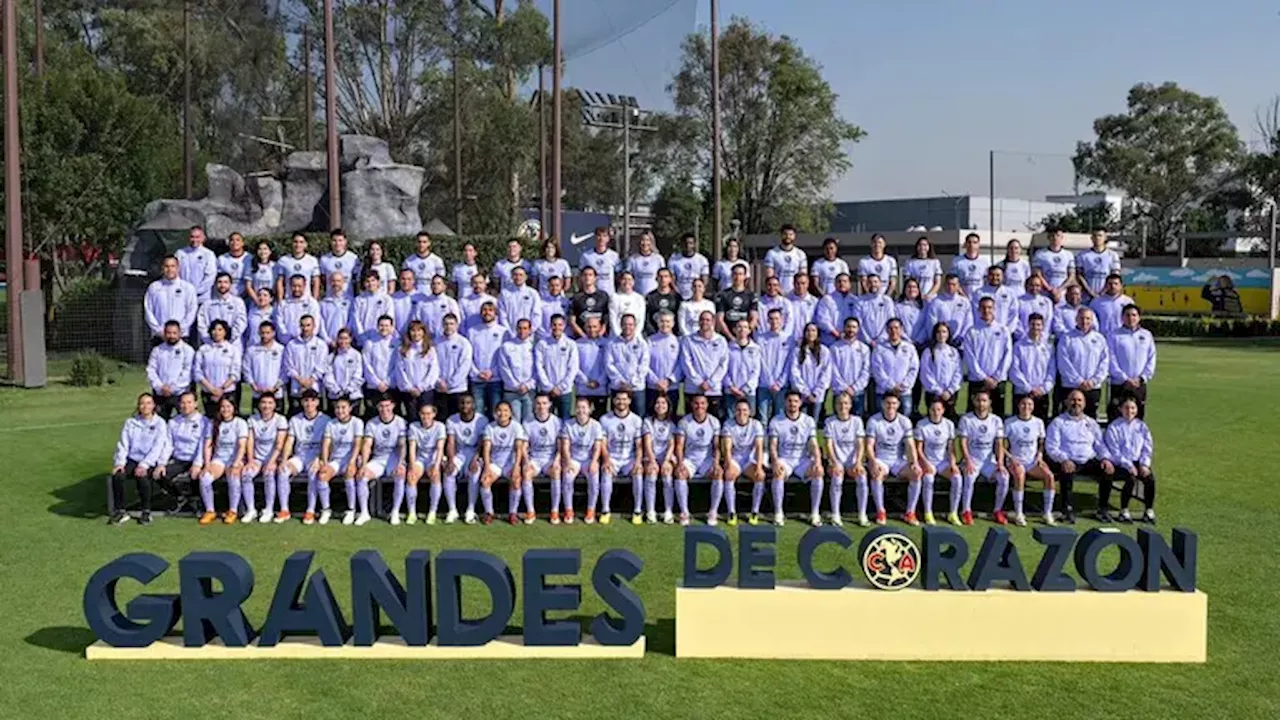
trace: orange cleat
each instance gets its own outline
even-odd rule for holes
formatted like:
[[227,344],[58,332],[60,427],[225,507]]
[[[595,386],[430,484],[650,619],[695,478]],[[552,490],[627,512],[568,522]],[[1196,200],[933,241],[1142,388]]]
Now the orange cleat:
[[961,516],[962,524],[966,526],[971,526],[973,523],[973,515],[971,511],[964,511]]
[[915,512],[907,512],[904,516],[904,522],[912,526],[919,526],[920,524]]
[[481,518],[481,523],[485,525],[491,525],[494,521],[494,514],[485,512]]
[[585,514],[584,522],[588,524],[593,524],[596,520],[596,514],[594,509],[588,509]]
[[303,524],[308,525],[314,524],[316,517],[315,513],[311,511],[306,511],[303,518]]
[[531,511],[524,513],[523,518],[525,524],[532,524],[536,522],[536,513]]
[[280,510],[275,515],[275,522],[280,523],[287,522],[291,520],[292,514],[287,510]]
[[198,521],[199,525],[210,525],[216,521],[216,514],[212,511],[205,511],[200,517]]
[[567,524],[572,524],[575,520],[575,512],[571,509],[567,509],[564,514],[564,522]]
[[223,523],[228,525],[235,524],[238,519],[238,514],[235,510],[231,510],[226,513],[223,517]]
[[993,520],[996,524],[1001,525],[1007,525],[1008,523],[1007,516],[1003,510],[996,510],[993,514]]
[[883,510],[881,510],[876,512],[875,520],[876,524],[881,525],[885,525],[887,521],[887,513]]
[[[560,512],[552,510],[550,514],[549,519],[551,524],[556,525],[560,524],[561,521]],[[571,513],[568,517],[572,517]]]

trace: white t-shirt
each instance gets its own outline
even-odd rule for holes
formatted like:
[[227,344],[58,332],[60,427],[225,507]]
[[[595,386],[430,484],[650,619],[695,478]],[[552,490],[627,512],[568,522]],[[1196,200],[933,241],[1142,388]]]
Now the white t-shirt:
[[838,257],[833,260],[828,260],[824,257],[817,260],[812,264],[811,274],[815,276],[819,287],[824,295],[833,293],[836,289],[836,280],[841,274],[850,275],[850,269],[846,261]]
[[888,293],[891,280],[896,277],[898,271],[896,258],[887,254],[879,260],[869,256],[859,259],[858,272],[859,277],[869,277],[874,275],[880,278],[881,282],[879,293],[883,295]]
[[986,275],[991,262],[987,255],[980,252],[976,258],[970,258],[962,254],[955,257],[952,262],[952,273],[957,275],[967,294],[971,294],[984,284]]
[[766,269],[771,270],[775,276],[779,277],[782,291],[785,295],[792,292],[794,285],[794,277],[798,272],[808,272],[808,262],[807,255],[801,250],[794,246],[789,250],[784,250],[780,247],[771,248],[766,254],[763,263]]
[[702,423],[698,423],[691,414],[681,419],[675,430],[675,435],[684,437],[683,454],[684,460],[698,466],[702,465],[713,454],[715,442],[720,435],[720,421],[713,416],[707,415]]
[[1074,271],[1075,263],[1074,254],[1064,248],[1055,252],[1048,248],[1042,248],[1035,253],[1032,263],[1033,267],[1041,270],[1049,286],[1055,289],[1063,287]]
[[913,430],[909,419],[902,414],[897,414],[892,422],[884,418],[882,413],[877,413],[869,419],[866,428],[867,437],[875,440],[874,455],[877,460],[891,467],[904,457],[904,444],[912,438]]
[[455,438],[455,448],[458,453],[472,455],[478,448],[484,432],[488,424],[488,420],[479,414],[474,415],[471,421],[463,421],[460,414],[454,414],[446,420],[446,436]]
[[674,275],[676,289],[684,300],[689,300],[692,296],[692,287],[695,279],[709,275],[710,267],[707,258],[699,253],[695,253],[692,257],[687,257],[682,254],[674,254],[669,259],[667,265]]
[[326,424],[323,437],[331,442],[329,460],[344,466],[351,460],[364,433],[364,423],[359,417],[351,416],[345,424],[335,418]]
[[754,461],[756,442],[763,439],[765,435],[763,425],[756,419],[750,418],[745,425],[739,424],[735,418],[731,418],[722,425],[721,436],[729,439],[732,457],[736,459]]
[[924,458],[938,470],[950,461],[951,453],[956,435],[956,429],[954,424],[949,418],[945,417],[935,424],[930,418],[924,417],[917,423],[914,432],[914,439],[921,442]]
[[658,420],[651,417],[643,421],[643,433],[650,437],[655,460],[659,462],[664,461],[669,451],[675,428],[674,424],[669,420]]
[[775,416],[770,422],[768,428],[769,438],[777,440],[777,455],[775,459],[794,466],[801,461],[808,449],[809,443],[816,435],[816,421],[812,416],[802,413],[794,420],[790,418],[784,412]]
[[604,431],[599,422],[592,417],[585,423],[579,423],[575,417],[563,423],[561,430],[561,436],[569,440],[569,449],[570,457],[573,461],[581,464],[589,462],[596,447],[596,443],[604,440]]
[[1075,259],[1076,264],[1083,275],[1090,294],[1097,295],[1102,293],[1108,275],[1121,272],[1121,261],[1119,255],[1113,250],[1104,248],[1101,253],[1096,252],[1091,248],[1078,254]]
[[1039,447],[1039,442],[1046,437],[1046,427],[1040,418],[1033,416],[1025,421],[1015,415],[1007,418],[1003,421],[1004,431],[1004,437],[1008,439],[1010,454],[1019,462],[1025,466],[1030,466],[1035,460]]
[[428,427],[423,426],[420,421],[415,421],[408,427],[408,440],[415,444],[415,453],[414,460],[421,463],[425,466],[429,466],[435,462],[438,444],[446,439],[446,430],[444,422],[435,421]]
[[523,425],[512,420],[504,427],[496,422],[489,423],[484,432],[484,439],[490,443],[490,462],[497,465],[501,468],[507,468],[511,467],[515,458],[517,445],[522,441],[528,441]]
[[277,276],[283,280],[287,291],[291,276],[300,275],[307,279],[307,290],[309,294],[311,279],[320,276],[319,264],[317,258],[310,254],[305,254],[300,258],[296,258],[290,253],[276,260],[275,264]]
[[294,439],[293,452],[296,456],[319,457],[324,431],[330,417],[319,412],[313,419],[307,419],[304,414],[300,413],[290,419],[288,426],[288,436]]
[[404,418],[394,415],[390,422],[384,423],[380,417],[374,417],[365,424],[365,437],[373,440],[370,461],[384,463],[388,462],[406,433],[406,424]]
[[841,420],[834,415],[830,415],[826,420],[824,426],[824,433],[827,440],[833,445],[835,460],[842,467],[848,468],[857,458],[858,450],[866,436],[866,431],[860,416],[852,415],[846,420]]
[[524,421],[524,426],[529,445],[528,449],[529,457],[544,464],[552,459],[557,451],[559,438],[561,434],[562,424],[561,420],[555,415],[549,415],[546,421],[540,421],[534,418]]
[[646,256],[641,254],[630,256],[627,261],[627,270],[632,274],[634,281],[634,288],[637,293],[645,295],[657,289],[656,275],[665,265],[665,260],[661,254],[655,251]]
[[985,419],[979,419],[973,412],[964,415],[960,420],[958,428],[958,435],[968,440],[968,446],[970,457],[976,462],[983,462],[993,455],[995,443],[1004,438],[1004,425],[1000,418],[993,413],[989,413]]
[[231,420],[222,422],[218,426],[216,435],[213,439],[213,460],[224,463],[229,463],[234,457],[238,441],[248,439],[248,428],[244,419],[236,417]]
[[253,438],[254,450],[253,460],[259,463],[265,463],[274,448],[279,432],[288,430],[288,422],[283,415],[277,413],[268,421],[264,420],[260,414],[256,413],[248,419],[248,426]]
[[636,450],[637,441],[642,437],[643,429],[643,422],[639,415],[630,411],[625,417],[621,417],[610,411],[599,421],[604,432],[610,456],[616,466],[620,468],[632,462],[637,459]]
[[941,262],[935,258],[916,258],[912,257],[904,266],[904,278],[913,278],[917,280],[922,296],[927,296],[935,290],[934,283],[942,273]]

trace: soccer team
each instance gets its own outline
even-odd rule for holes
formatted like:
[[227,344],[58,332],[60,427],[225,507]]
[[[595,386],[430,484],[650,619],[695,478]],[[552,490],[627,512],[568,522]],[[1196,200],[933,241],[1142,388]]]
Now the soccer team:
[[[1062,519],[1074,523],[1073,482],[1083,472],[1099,479],[1098,519],[1109,523],[1112,483],[1121,481],[1119,522],[1131,522],[1128,505],[1140,480],[1145,521],[1155,522],[1151,434],[1142,419],[1157,348],[1120,279],[1120,259],[1097,232],[1090,250],[1074,255],[1058,232],[1029,260],[1012,240],[1003,261],[991,263],[972,233],[945,274],[926,237],[900,269],[879,235],[853,269],[830,238],[812,264],[786,225],[764,259],[764,295],[748,289],[751,268],[733,239],[713,265],[686,234],[677,253],[664,259],[647,233],[625,260],[612,250],[609,228],[599,228],[575,271],[552,240],[531,263],[515,239],[489,273],[477,266],[475,247],[465,246],[463,260],[448,269],[424,232],[397,271],[374,240],[357,256],[340,230],[331,234],[331,251],[317,260],[299,234],[279,259],[265,242],[250,250],[233,234],[226,254],[214,256],[197,226],[145,294],[145,319],[156,340],[146,371],[151,386],[122,430],[111,477],[114,523],[126,522],[124,481],[135,479],[147,523],[155,483],[169,491],[180,476],[199,486],[199,523],[287,522],[294,477],[308,485],[304,523],[327,524],[332,516],[331,485],[341,479],[347,497],[342,524],[370,522],[370,485],[384,481],[393,487],[388,521],[435,524],[443,497],[446,522],[494,522],[493,485],[507,482],[509,523],[535,522],[535,484],[550,486],[549,522],[575,522],[575,490],[585,480],[584,522],[611,522],[615,480],[631,481],[632,523],[690,523],[689,482],[710,482],[707,522],[737,524],[737,482],[752,484],[749,523],[758,524],[766,488],[772,496],[773,522],[782,525],[785,481],[809,484],[811,524],[822,525],[821,506],[827,484],[827,521],[840,526],[845,480],[855,483],[858,524],[885,523],[884,481],[894,477],[908,484],[906,524],[932,523],[935,478],[949,480],[949,523],[971,525],[973,486],[982,479],[995,482],[994,523],[1025,525],[1024,492],[1028,478],[1044,487],[1044,523],[1055,524],[1055,495],[1061,497]],[[218,515],[213,487],[225,482],[229,505]],[[248,388],[254,413],[241,417],[242,388]],[[1106,429],[1095,418],[1107,388]],[[955,407],[962,386],[967,384],[967,413]],[[465,482],[468,495],[460,514],[457,487]],[[418,487],[430,488],[425,509],[419,506]],[[1013,518],[1003,509],[1012,485]]]

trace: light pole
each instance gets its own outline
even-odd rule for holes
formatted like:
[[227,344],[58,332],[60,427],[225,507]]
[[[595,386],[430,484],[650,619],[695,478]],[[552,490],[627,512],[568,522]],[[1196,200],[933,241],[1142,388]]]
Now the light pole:
[[658,128],[648,121],[649,113],[641,109],[636,98],[632,96],[621,96],[580,90],[576,92],[581,104],[583,124],[591,127],[621,130],[623,135],[623,175],[624,179],[623,204],[623,235],[619,250],[625,255],[629,253],[631,222],[631,207],[630,186],[632,149],[630,136],[633,131],[656,132]]
[[720,142],[721,138],[721,113],[719,51],[719,24],[718,20],[719,8],[719,0],[711,0],[711,79],[712,111],[712,164],[713,222],[713,246],[715,258],[719,259],[722,254],[721,166]]
[[6,121],[4,130],[5,164],[4,172],[5,186],[6,265],[8,306],[8,366],[10,378],[20,385],[25,385],[25,370],[20,303],[24,286],[24,269],[23,234],[21,204],[21,184],[17,44],[17,0],[4,0],[4,108]]
[[330,230],[339,227],[341,223],[341,198],[339,156],[339,141],[337,129],[336,104],[336,74],[334,12],[333,0],[324,0],[325,66],[326,102],[326,141],[329,202]]
[[552,165],[551,194],[552,236],[563,246],[561,214],[562,172],[562,145],[563,117],[561,83],[563,72],[561,18],[561,0],[553,0],[553,36],[552,89],[553,96],[552,111]]

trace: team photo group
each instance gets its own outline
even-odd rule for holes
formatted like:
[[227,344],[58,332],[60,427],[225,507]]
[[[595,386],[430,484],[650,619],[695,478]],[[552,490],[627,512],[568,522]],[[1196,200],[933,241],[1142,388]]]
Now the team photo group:
[[[631,256],[620,258],[605,227],[573,268],[552,239],[531,259],[518,239],[491,268],[480,268],[472,245],[449,267],[423,232],[398,268],[372,240],[357,255],[339,229],[319,259],[298,234],[283,257],[232,234],[222,256],[206,248],[203,228],[191,228],[187,245],[165,260],[144,298],[145,320],[155,342],[146,368],[150,387],[122,428],[110,480],[111,523],[152,522],[152,509],[195,512],[200,524],[292,521],[292,485],[307,488],[303,524],[329,524],[334,518],[334,486],[342,486],[341,524],[492,523],[496,489],[506,487],[508,523],[611,523],[616,483],[630,484],[628,520],[633,523],[691,523],[690,483],[709,485],[709,507],[696,508],[708,524],[739,523],[739,491],[751,487],[744,522],[759,524],[767,494],[774,523],[783,525],[786,484],[808,485],[809,523],[841,525],[846,511],[859,525],[886,524],[885,483],[906,484],[905,524],[935,524],[936,481],[948,488],[938,515],[957,526],[974,523],[974,486],[993,483],[992,523],[1027,525],[1024,498],[1029,483],[1042,489],[1042,523],[1075,522],[1074,480],[1085,475],[1098,481],[1097,520],[1155,522],[1152,435],[1142,420],[1157,349],[1121,279],[1121,260],[1099,231],[1083,253],[1066,250],[1059,230],[1035,253],[1012,240],[998,261],[973,233],[946,268],[923,236],[906,259],[886,254],[885,238],[873,235],[869,254],[850,266],[833,238],[812,258],[796,245],[795,228],[783,226],[777,243],[754,268],[730,239],[721,258],[706,258],[691,233],[665,258],[646,232]],[[137,487],[139,512],[126,511],[126,486]],[[549,490],[549,507],[537,508],[537,487]],[[1112,516],[1111,493],[1119,484],[1119,513]],[[855,486],[852,508],[842,498],[846,484]],[[1136,498],[1144,508],[1135,518],[1128,507]]]

